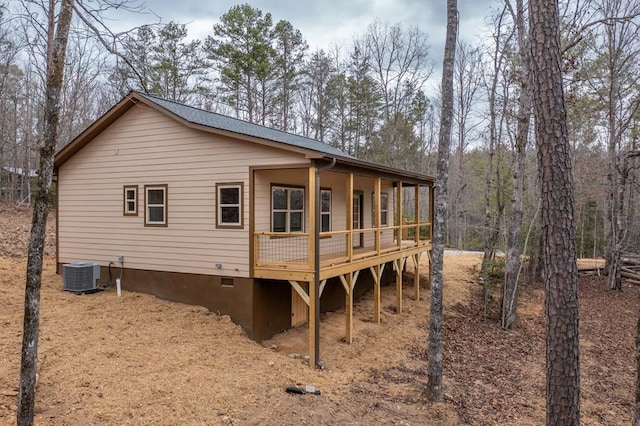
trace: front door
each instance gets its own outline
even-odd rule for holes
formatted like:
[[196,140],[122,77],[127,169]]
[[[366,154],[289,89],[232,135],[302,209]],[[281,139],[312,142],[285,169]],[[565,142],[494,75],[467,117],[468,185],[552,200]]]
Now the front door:
[[[362,229],[363,221],[363,194],[360,192],[354,192],[353,197],[353,209],[352,216],[353,220],[352,227],[353,231],[357,230]],[[362,232],[354,232],[352,242],[354,248],[358,248],[363,246],[363,236]]]

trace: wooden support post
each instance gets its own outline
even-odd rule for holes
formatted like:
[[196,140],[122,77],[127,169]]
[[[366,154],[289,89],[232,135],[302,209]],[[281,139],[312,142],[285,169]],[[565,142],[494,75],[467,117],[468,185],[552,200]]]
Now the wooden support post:
[[[353,182],[354,178],[353,173],[349,173],[347,180],[346,195],[346,228],[349,232],[347,233],[346,244],[346,251],[349,264],[352,260],[353,256],[353,199],[354,194],[353,187]],[[359,207],[362,209],[362,206]]]
[[381,245],[381,177],[377,177],[375,183],[375,227],[377,228],[375,232],[375,250],[378,255],[380,255]]
[[380,292],[381,276],[384,268],[379,265],[374,266],[370,268],[374,281],[374,322],[378,324],[380,323],[381,316],[380,303]]
[[414,221],[416,225],[415,230],[414,240],[417,247],[420,242],[420,185],[416,184],[415,187]]
[[403,249],[402,248],[402,243],[403,219],[402,208],[403,196],[402,181],[397,181],[397,199],[396,212],[398,216],[396,220],[399,227],[397,231],[397,245],[399,250]]
[[307,229],[308,237],[307,245],[308,255],[308,262],[309,270],[314,271],[315,269],[315,225],[316,227],[315,218],[316,201],[315,198],[314,193],[316,177],[316,167],[311,166],[308,170],[309,171],[308,178],[308,195],[306,196],[308,204],[308,225]]
[[347,274],[343,275],[340,275],[339,278],[344,288],[346,293],[350,292],[349,291],[349,284],[346,277]]
[[400,315],[402,312],[402,287],[403,283],[402,280],[402,276],[404,265],[406,258],[402,258],[394,260],[394,264],[396,271],[396,312]]
[[420,258],[422,253],[418,252],[413,256],[414,264],[414,298],[417,302],[420,298]]
[[342,283],[345,284],[346,295],[345,316],[345,341],[347,344],[351,344],[353,339],[353,279],[353,271],[345,275],[345,281]]
[[312,369],[316,367],[317,360],[315,355],[316,353],[316,309],[320,309],[316,304],[315,298],[311,295],[315,294],[315,280],[311,280],[308,284],[309,284],[309,293],[312,297],[309,298],[309,328],[308,326],[309,334],[309,365]]
[[319,294],[317,271],[316,270],[316,246],[315,242],[316,232],[316,202],[316,196],[314,195],[316,191],[316,167],[312,166],[308,168],[308,192],[309,196],[306,197],[308,201],[308,253],[309,267],[314,273],[312,274],[313,278],[309,282],[309,357],[309,366],[313,369],[315,369],[319,360],[319,317],[318,313],[320,308],[317,304],[316,295]]
[[[255,276],[255,265],[260,262],[259,251],[259,240],[255,233],[255,210],[254,208],[255,204],[254,200],[255,182],[255,175],[256,171],[251,166],[249,169],[249,219],[250,253],[249,266],[250,276]],[[58,216],[56,213],[56,229],[58,229],[57,223],[58,221]]]

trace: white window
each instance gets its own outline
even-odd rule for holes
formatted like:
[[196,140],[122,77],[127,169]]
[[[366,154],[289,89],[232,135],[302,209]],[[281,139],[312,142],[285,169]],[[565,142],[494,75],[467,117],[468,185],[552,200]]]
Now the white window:
[[272,186],[272,225],[271,223],[272,232],[303,232],[304,228],[304,188],[300,188],[279,186]]
[[388,226],[388,194],[386,193],[381,193],[381,226]]
[[[389,199],[388,197],[388,193],[381,193],[380,196],[381,204],[380,208],[381,226],[388,226],[388,203]],[[372,222],[373,226],[376,226],[375,195],[375,193],[372,193]]]
[[331,189],[321,189],[321,198],[320,202],[321,206],[321,225],[320,232],[327,232],[331,231]]
[[145,226],[167,226],[168,221],[167,218],[167,184],[163,185],[145,185]]
[[128,186],[124,186],[123,193],[123,216],[137,216],[138,214],[137,202],[138,186],[126,185]]
[[242,206],[243,190],[243,183],[226,183],[222,184],[216,184],[217,200],[217,228],[243,228],[243,210]]

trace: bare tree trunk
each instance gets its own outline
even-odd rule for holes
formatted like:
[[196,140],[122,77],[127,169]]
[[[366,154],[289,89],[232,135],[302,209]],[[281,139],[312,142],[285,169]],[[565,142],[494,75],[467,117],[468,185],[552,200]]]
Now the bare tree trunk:
[[[28,250],[27,276],[26,281],[20,386],[17,421],[20,426],[33,425],[35,400],[39,325],[40,292],[45,238],[57,136],[57,131],[60,109],[60,98],[64,68],[64,62],[73,9],[74,0],[62,0],[54,37],[50,37],[47,52],[46,96],[44,110],[44,130],[40,150],[40,163],[36,194],[35,193],[31,233]],[[53,25],[55,10],[51,1],[49,24]]]
[[598,234],[597,230],[598,220],[598,207],[597,203],[594,212],[593,233],[593,248],[592,257],[595,258],[597,254],[597,250]]
[[511,218],[507,232],[507,243],[505,273],[505,279],[501,317],[501,328],[506,329],[512,329],[516,320],[519,272],[521,263],[520,253],[521,233],[523,218],[523,206],[526,148],[528,143],[531,109],[530,84],[530,65],[529,42],[525,26],[523,0],[516,0],[516,12],[512,14],[516,23],[518,40],[519,54],[521,62],[521,69],[520,94],[518,102],[518,119],[515,149],[512,165],[513,176],[512,205]]
[[[618,168],[618,142],[616,138],[616,94],[615,90],[610,90],[610,94],[608,110],[608,124],[609,128],[608,135],[608,146],[607,201],[605,211],[605,234],[606,248],[605,252],[606,262],[607,282],[608,288],[612,290],[621,289],[620,238],[619,214],[622,213],[618,210],[619,200],[619,194],[620,190],[618,177],[619,173]],[[610,85],[611,88],[615,87],[616,74],[612,71],[611,75],[612,81]]]
[[603,78],[599,76],[595,78],[600,89],[596,91],[599,101],[606,105],[605,112],[607,120],[607,152],[608,156],[607,185],[607,195],[604,213],[606,270],[608,287],[613,290],[621,290],[621,255],[627,236],[628,229],[625,225],[625,194],[627,184],[626,150],[629,146],[628,133],[640,106],[637,88],[637,82],[640,75],[634,65],[639,51],[640,29],[637,24],[637,19],[640,14],[640,3],[617,0],[601,0],[597,12],[606,20],[600,35],[601,43],[595,46],[605,58]]
[[453,112],[453,78],[458,22],[457,0],[447,0],[447,27],[445,48],[443,64],[442,91],[442,108],[440,128],[436,188],[433,243],[430,310],[428,348],[428,379],[426,394],[430,401],[441,401],[444,393],[442,383],[442,323],[443,265],[445,221],[447,209],[447,183]]
[[636,378],[635,401],[635,409],[633,425],[636,426],[640,426],[640,314],[638,317],[636,332]]
[[494,37],[496,45],[493,62],[493,73],[489,95],[489,134],[488,161],[485,184],[484,197],[484,250],[483,259],[481,265],[481,274],[483,289],[483,297],[484,315],[487,315],[489,290],[488,265],[493,256],[498,239],[498,234],[501,221],[501,207],[498,205],[498,216],[495,221],[492,221],[491,203],[491,196],[493,185],[493,170],[496,146],[498,139],[498,122],[496,109],[497,103],[496,99],[499,76],[504,58],[500,46],[502,23],[506,9],[503,9],[496,24],[497,33]]
[[[539,232],[535,232],[533,246],[530,257],[529,282],[532,285],[538,282],[541,277],[540,270],[540,265],[542,238]],[[534,224],[536,231],[539,231],[539,224]]]
[[520,249],[523,214],[524,179],[525,157],[525,147],[518,147],[516,150],[516,164],[514,164],[513,182],[512,207],[511,218],[507,232],[507,245],[505,267],[505,278],[501,314],[501,327],[504,329],[512,329],[515,324],[517,316],[517,302],[519,274],[521,263]]
[[[489,263],[492,258],[494,249],[498,234],[497,229],[492,228],[491,205],[491,196],[494,155],[494,145],[495,119],[494,112],[492,111],[491,133],[486,176],[485,188],[484,235],[484,250],[481,268],[481,274],[483,290],[483,298],[484,314],[486,318],[487,311],[489,283],[488,270]],[[490,101],[490,108],[494,108],[494,103]],[[495,99],[495,93],[494,91],[491,98]]]
[[543,251],[544,267],[546,326],[547,406],[546,424],[550,426],[580,425],[580,397],[578,299],[574,202],[571,159],[562,78],[558,4],[558,0],[529,0],[530,38],[532,45],[532,91],[534,98],[535,128],[541,191],[544,246]]

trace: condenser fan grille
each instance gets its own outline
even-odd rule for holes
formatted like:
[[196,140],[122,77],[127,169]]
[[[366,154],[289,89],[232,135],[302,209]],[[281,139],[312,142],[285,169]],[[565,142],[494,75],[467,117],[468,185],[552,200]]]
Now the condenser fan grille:
[[65,264],[63,267],[63,289],[66,291],[77,292],[77,293],[94,291],[97,287],[97,281],[100,275],[100,267],[90,262],[74,262],[76,263]]

